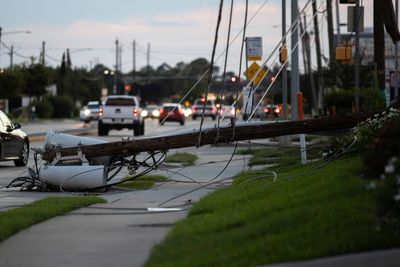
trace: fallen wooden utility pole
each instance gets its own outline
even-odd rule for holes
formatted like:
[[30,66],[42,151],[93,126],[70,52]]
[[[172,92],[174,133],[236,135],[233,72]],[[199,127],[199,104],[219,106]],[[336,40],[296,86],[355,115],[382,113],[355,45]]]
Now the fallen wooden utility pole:
[[[349,116],[337,117],[328,117],[298,121],[290,121],[271,123],[262,122],[241,124],[234,127],[228,126],[219,128],[219,137],[216,141],[218,128],[212,128],[204,129],[202,133],[202,145],[221,143],[227,143],[245,140],[266,138],[293,134],[326,132],[351,128],[355,126],[360,122],[372,116],[372,113],[360,113]],[[154,137],[140,139],[99,144],[75,147],[60,148],[52,147],[47,147],[42,155],[42,159],[46,161],[51,161],[58,154],[63,157],[76,155],[80,150],[87,158],[109,155],[132,155],[136,153],[143,152],[159,151],[187,147],[194,146],[198,146],[198,131],[192,131],[192,132],[166,136]]]

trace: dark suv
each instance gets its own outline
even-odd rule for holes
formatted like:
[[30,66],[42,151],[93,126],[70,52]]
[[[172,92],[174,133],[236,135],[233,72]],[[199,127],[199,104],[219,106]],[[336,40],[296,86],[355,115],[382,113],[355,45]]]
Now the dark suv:
[[[205,101],[205,99],[196,99],[192,108],[192,117],[194,121],[198,116],[202,116],[203,108]],[[207,100],[207,101],[204,114],[205,118],[207,116],[213,118],[211,119],[215,120],[217,116],[217,108],[214,101],[212,100]]]

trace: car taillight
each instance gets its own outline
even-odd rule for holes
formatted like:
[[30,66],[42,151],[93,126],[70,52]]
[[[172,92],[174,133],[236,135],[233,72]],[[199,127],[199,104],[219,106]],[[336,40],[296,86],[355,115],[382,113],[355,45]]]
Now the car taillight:
[[135,108],[133,110],[133,116],[136,117],[138,116],[138,110],[139,109]]
[[98,116],[102,118],[103,116],[103,109],[104,108],[100,107],[98,112]]
[[192,108],[192,112],[196,112],[196,107],[194,105]]
[[264,108],[264,112],[267,113],[269,113],[269,108]]
[[214,112],[215,112],[215,108],[216,107],[212,106],[211,111]]
[[280,109],[279,108],[275,108],[274,112],[276,113],[280,113]]
[[160,110],[160,114],[162,114],[166,111],[163,109],[162,109]]

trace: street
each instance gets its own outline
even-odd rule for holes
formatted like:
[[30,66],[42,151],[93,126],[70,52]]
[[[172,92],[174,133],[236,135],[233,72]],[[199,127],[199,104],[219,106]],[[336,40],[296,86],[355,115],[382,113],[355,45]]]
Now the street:
[[[201,197],[217,188],[228,185],[232,176],[247,168],[247,158],[241,155],[235,156],[223,174],[219,175],[234,151],[234,146],[221,145],[216,147],[206,146],[198,148],[186,148],[178,150],[198,155],[198,159],[194,166],[183,166],[179,164],[164,164],[151,173],[165,175],[171,182],[162,183],[150,190],[130,190],[112,189],[98,196],[107,200],[107,204],[99,204],[74,211],[64,216],[57,217],[26,229],[0,243],[0,266],[88,266],[141,266],[147,258],[153,245],[161,241],[175,221],[186,216],[186,209]],[[4,211],[49,196],[62,196],[74,195],[78,193],[60,192],[22,192],[18,190],[2,188],[0,192],[0,210]],[[172,122],[159,127],[157,120],[146,120],[145,136],[159,135],[198,127],[200,121],[187,121],[184,127]],[[12,162],[0,162],[0,186],[5,186],[13,179],[26,173],[26,168],[15,168]],[[60,121],[54,124],[48,123],[44,125],[27,125],[26,130],[33,134],[34,129],[49,130],[57,129],[67,130]],[[117,141],[126,136],[132,137],[132,130],[110,131],[109,136],[100,138],[109,141]],[[90,128],[81,123],[68,121],[69,127],[96,129],[96,122],[92,122]],[[205,118],[204,127],[211,126],[217,122]],[[44,141],[31,142],[31,147],[41,147]],[[34,162],[32,152],[27,166],[34,168]],[[118,176],[116,180],[128,174],[125,168]],[[97,138],[96,131],[89,131],[90,137]]]

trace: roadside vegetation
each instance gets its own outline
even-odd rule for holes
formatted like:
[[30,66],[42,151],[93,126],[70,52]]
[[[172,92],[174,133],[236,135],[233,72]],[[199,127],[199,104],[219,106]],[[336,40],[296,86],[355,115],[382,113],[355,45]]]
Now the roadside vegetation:
[[196,155],[184,152],[182,154],[181,152],[170,155],[168,155],[165,161],[165,162],[170,163],[181,163],[185,165],[193,165],[194,163],[198,158]]
[[132,180],[130,180],[133,177],[129,176],[128,176],[122,179],[124,180],[129,180],[127,181],[125,182],[120,184],[119,187],[131,189],[135,189],[142,190],[148,189],[152,187],[158,182],[163,182],[167,181],[167,178],[161,175],[145,175]]
[[[261,170],[247,171],[236,176],[231,186],[211,193],[193,206],[187,218],[177,223],[163,242],[154,248],[146,266],[253,266],[278,262],[302,260],[365,251],[396,247],[400,247],[400,143],[398,139],[400,132],[400,111],[391,110],[361,124],[350,134],[330,141],[320,152],[320,160],[306,165],[299,164],[299,156],[296,163],[288,162]],[[269,149],[268,152],[277,158],[289,154],[296,155],[289,149],[280,149],[276,151]],[[263,152],[257,152],[255,158]]]
[[36,201],[30,204],[24,205],[20,207],[6,211],[0,213],[0,241],[2,241],[14,234],[33,225],[57,216],[62,215],[76,209],[98,203],[105,203],[105,200],[101,198],[92,196],[77,197],[50,197]]

